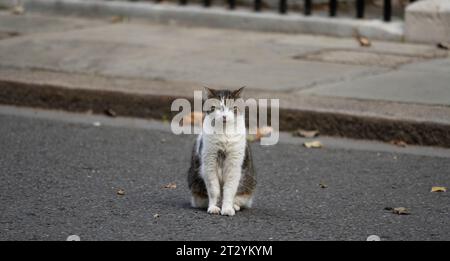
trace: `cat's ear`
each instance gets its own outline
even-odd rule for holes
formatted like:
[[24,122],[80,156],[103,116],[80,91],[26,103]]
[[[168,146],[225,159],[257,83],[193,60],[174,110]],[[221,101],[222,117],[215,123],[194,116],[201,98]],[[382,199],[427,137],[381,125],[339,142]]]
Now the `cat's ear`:
[[211,98],[216,97],[216,90],[209,88],[205,86],[204,88],[205,92],[207,98]]
[[243,91],[245,87],[245,86],[242,87],[232,92],[233,99],[234,98],[240,98]]

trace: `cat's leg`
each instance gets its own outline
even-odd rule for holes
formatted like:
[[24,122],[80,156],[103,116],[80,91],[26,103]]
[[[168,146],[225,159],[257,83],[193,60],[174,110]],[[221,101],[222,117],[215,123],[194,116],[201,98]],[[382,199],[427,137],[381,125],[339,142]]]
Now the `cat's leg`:
[[223,185],[223,192],[222,207],[221,214],[231,216],[235,215],[236,208],[235,207],[234,201],[238,188],[241,176],[241,161],[235,157],[228,155],[224,162]]
[[207,212],[211,214],[219,214],[222,208],[218,207],[218,203],[220,196],[220,184],[218,178],[216,177],[217,178],[212,178],[208,179],[208,181],[204,182],[207,184],[208,196],[209,200],[208,201],[208,207]]
[[218,171],[217,167],[217,159],[213,156],[206,156],[202,159],[205,164],[202,165],[201,173],[203,178],[204,179],[208,194],[208,207],[207,212],[211,214],[219,214],[221,210],[218,206],[220,195],[221,190],[220,189],[220,185],[217,172]]

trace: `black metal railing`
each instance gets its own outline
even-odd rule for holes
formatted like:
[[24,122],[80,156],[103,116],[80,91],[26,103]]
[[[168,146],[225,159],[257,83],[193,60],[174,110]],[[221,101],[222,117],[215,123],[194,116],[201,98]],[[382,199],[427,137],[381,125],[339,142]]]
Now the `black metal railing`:
[[203,0],[203,6],[206,7],[210,7],[211,5],[211,0]]
[[262,7],[262,0],[254,0],[254,11],[256,12],[260,12]]
[[[382,13],[383,20],[386,22],[390,22],[392,19],[392,0],[383,0]],[[366,0],[355,0],[355,13],[357,19],[363,19],[365,16],[366,4]],[[339,0],[328,0],[328,13],[330,17],[336,17],[338,14]],[[313,0],[303,0],[303,13],[305,16],[309,16],[313,14]],[[288,10],[288,0],[278,0],[278,12],[281,14],[287,14]],[[256,12],[262,12],[263,1],[261,0],[253,0],[253,10]],[[227,0],[227,6],[230,10],[234,10],[236,7],[236,0]],[[202,0],[203,5],[206,9],[211,6],[212,2],[211,0]],[[178,0],[180,5],[188,5],[188,0]],[[155,0],[156,2],[160,2],[162,0]],[[411,3],[417,0],[410,0]]]
[[365,0],[356,0],[356,18],[360,19],[364,18],[365,6]]

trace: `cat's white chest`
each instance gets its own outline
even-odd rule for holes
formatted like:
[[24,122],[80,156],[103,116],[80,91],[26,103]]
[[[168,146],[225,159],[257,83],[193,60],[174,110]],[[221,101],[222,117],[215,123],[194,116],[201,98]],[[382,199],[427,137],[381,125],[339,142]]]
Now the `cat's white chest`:
[[[246,136],[242,134],[227,135],[223,134],[216,134],[212,135],[204,135],[203,138],[204,150],[202,151],[203,159],[209,159],[210,162],[202,162],[207,165],[211,164],[214,165],[215,170],[214,172],[217,176],[221,184],[223,184],[224,175],[225,169],[229,168],[233,166],[241,166],[245,155],[246,140]],[[228,173],[228,175],[234,175],[239,176],[239,173]],[[204,173],[205,176],[212,173]]]
[[245,135],[239,134],[232,135],[218,134],[213,135],[208,135],[204,140],[204,142],[209,151],[206,151],[206,153],[216,153],[220,151],[226,152],[226,154],[235,154],[241,151],[245,150],[246,143],[246,139]]

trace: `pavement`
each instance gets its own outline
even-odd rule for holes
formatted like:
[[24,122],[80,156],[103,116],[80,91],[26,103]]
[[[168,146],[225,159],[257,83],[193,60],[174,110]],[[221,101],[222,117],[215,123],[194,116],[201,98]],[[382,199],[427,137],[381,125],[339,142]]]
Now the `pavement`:
[[222,88],[236,88],[247,85],[247,98],[280,98],[281,130],[293,130],[299,128],[317,129],[327,135],[387,141],[402,140],[410,144],[450,147],[450,75],[449,52],[430,45],[426,45],[373,41],[371,47],[361,47],[355,39],[307,35],[295,35],[179,26],[175,24],[164,25],[135,20],[113,18],[105,19],[83,19],[75,17],[46,16],[33,13],[15,16],[3,11],[0,15],[0,78],[0,103],[18,105],[101,113],[107,109],[114,109],[119,115],[143,117],[164,118],[170,113],[170,102],[177,97],[192,97],[192,91],[207,86]]
[[[323,9],[324,5],[315,1],[313,7],[314,15],[304,16],[295,3],[286,14],[281,15],[276,12],[277,8],[266,4],[261,12],[254,12],[251,7],[252,1],[236,3],[236,8],[230,11],[224,3],[217,2],[206,8],[197,2],[179,6],[178,1],[166,1],[154,3],[147,1],[119,1],[97,0],[93,1],[77,0],[21,0],[20,5],[28,12],[37,12],[50,15],[76,15],[80,17],[94,18],[122,17],[126,19],[140,19],[151,22],[215,28],[224,28],[266,32],[315,34],[328,35],[340,37],[351,37],[356,34],[363,35],[375,39],[402,41],[404,37],[405,23],[394,14],[393,21],[386,23],[380,20],[381,9],[376,10],[376,16],[371,10],[370,5],[366,5],[365,19],[355,19],[354,9],[340,5],[337,17],[330,18],[327,11]],[[8,0],[0,0],[0,7],[13,8],[16,3]],[[403,11],[403,7],[398,6],[393,8],[395,14],[398,9]]]
[[[449,193],[430,193],[432,186],[449,186],[450,149],[415,147],[400,148],[383,143],[319,137],[326,147],[320,149],[307,149],[301,146],[301,140],[283,132],[280,142],[274,146],[263,146],[253,142],[252,147],[258,178],[256,200],[253,208],[239,212],[234,217],[214,216],[190,207],[186,178],[191,148],[196,137],[188,135],[177,136],[172,134],[167,123],[131,118],[110,118],[103,116],[0,106],[0,168],[3,172],[0,176],[0,240],[51,240],[64,241],[69,235],[77,235],[83,240],[270,240],[354,240],[365,241],[369,235],[377,235],[383,240],[450,240]],[[407,207],[411,215],[395,215],[385,207]],[[176,183],[176,189],[164,189],[168,183]],[[321,188],[318,184],[325,184],[328,188]],[[124,195],[116,194],[122,188]]]

